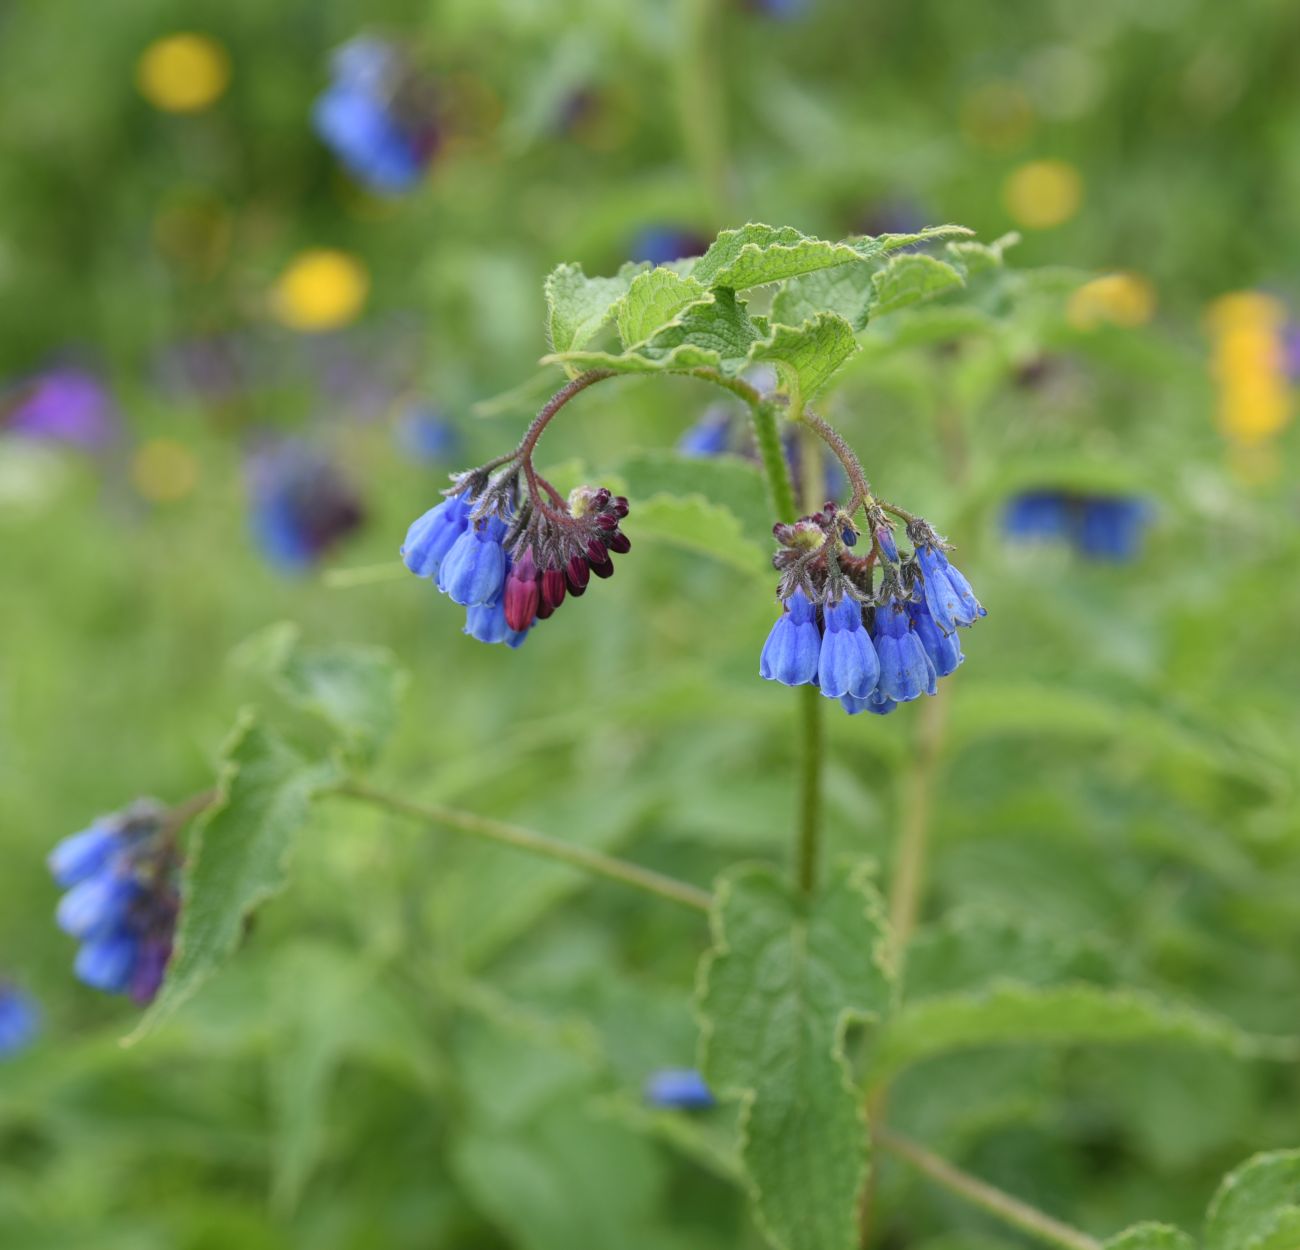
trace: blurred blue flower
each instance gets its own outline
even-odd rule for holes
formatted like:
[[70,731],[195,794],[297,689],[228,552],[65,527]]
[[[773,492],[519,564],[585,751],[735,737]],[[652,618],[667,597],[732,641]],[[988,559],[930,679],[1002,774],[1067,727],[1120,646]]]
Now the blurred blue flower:
[[709,457],[726,453],[730,446],[734,414],[726,404],[710,406],[692,426],[684,432],[677,444],[677,450],[686,456]]
[[307,569],[361,525],[366,513],[355,490],[323,452],[297,440],[287,440],[262,446],[250,456],[248,466],[253,534],[267,557],[283,570],[297,572]]
[[822,694],[836,699],[847,695],[860,699],[868,698],[876,687],[880,674],[880,662],[863,623],[861,603],[845,595],[839,602],[827,605],[824,610],[825,631],[820,646],[817,675]]
[[1122,495],[1086,495],[1059,489],[1037,489],[1018,493],[1007,501],[1002,514],[1002,528],[1008,538],[1015,541],[1067,541],[1078,554],[1090,559],[1124,562],[1135,559],[1139,554],[1146,529],[1153,517],[1153,510],[1147,501],[1138,496]]
[[178,884],[179,855],[159,805],[142,801],[123,812],[97,821],[87,830],[67,837],[52,850],[48,863],[58,884],[70,887],[60,900],[55,914],[60,927],[82,943],[74,961],[75,974],[89,986],[111,993],[129,993],[139,1004],[151,1001],[159,988],[170,952],[180,903]]
[[872,635],[880,666],[878,689],[879,700],[889,699],[897,703],[912,701],[922,693],[936,694],[936,670],[926,653],[923,643],[911,626],[911,620],[905,606],[894,597],[876,609]]
[[408,406],[398,417],[396,431],[399,444],[412,458],[420,461],[437,463],[449,460],[457,451],[461,441],[459,432],[438,409],[417,403]]
[[0,400],[0,426],[30,438],[67,443],[93,450],[108,446],[117,435],[120,423],[117,409],[106,387],[94,374],[80,368],[62,367],[41,373],[19,384]]
[[39,1013],[35,1000],[9,982],[0,981],[0,1059],[11,1056],[26,1048],[35,1039],[40,1027]]
[[343,46],[332,59],[333,80],[313,106],[313,124],[318,134],[359,181],[379,193],[395,194],[409,189],[421,179],[438,145],[438,129],[426,88],[414,75],[397,45],[362,37]]
[[717,1104],[701,1073],[693,1069],[664,1069],[652,1073],[647,1080],[644,1089],[644,1098],[649,1105],[661,1108],[691,1110],[702,1110],[711,1108]]
[[817,622],[817,610],[802,591],[795,590],[785,602],[782,614],[774,624],[762,649],[760,660],[760,674],[764,679],[777,681],[788,686],[817,683],[821,637]]
[[647,261],[657,266],[670,264],[679,259],[702,255],[708,248],[710,241],[699,234],[687,228],[662,224],[652,224],[640,228],[633,237],[629,249],[629,258],[633,261]]

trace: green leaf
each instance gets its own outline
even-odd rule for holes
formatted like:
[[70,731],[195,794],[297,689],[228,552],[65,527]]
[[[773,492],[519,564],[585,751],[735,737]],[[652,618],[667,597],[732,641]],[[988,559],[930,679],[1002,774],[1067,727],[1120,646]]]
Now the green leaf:
[[807,402],[821,392],[834,374],[858,349],[852,326],[842,316],[823,311],[797,328],[781,324],[773,325],[771,338],[755,343],[750,350],[749,357],[752,362],[765,361],[774,363],[791,394],[799,394]]
[[888,233],[876,236],[860,236],[850,240],[850,244],[860,256],[870,259],[889,254],[903,248],[943,239],[969,237],[975,233],[967,227],[953,224],[946,224],[924,228],[915,233]]
[[1004,251],[1020,242],[1020,236],[1012,231],[989,244],[968,240],[949,242],[944,250],[950,261],[968,277],[1004,266]]
[[224,753],[217,799],[201,818],[192,836],[181,884],[183,902],[174,951],[161,992],[129,1040],[138,1041],[189,999],[235,950],[243,934],[246,918],[263,902],[282,890],[287,882],[287,865],[296,832],[306,820],[314,794],[338,779],[334,764],[308,762],[246,712],[240,717]]
[[964,284],[964,276],[952,265],[925,254],[908,253],[894,258],[872,277],[873,297],[867,315],[877,317],[934,297]]
[[1257,1154],[1226,1177],[1210,1205],[1205,1232],[1205,1250],[1291,1250],[1300,1245],[1300,1149]]
[[646,269],[646,265],[625,264],[614,277],[588,278],[578,264],[560,264],[545,279],[544,288],[548,309],[547,324],[548,340],[554,352],[561,353],[580,348],[590,341],[606,322],[612,317],[619,302],[628,291],[635,277]]
[[669,323],[644,342],[621,354],[589,351],[563,351],[544,357],[542,363],[561,363],[571,370],[606,369],[621,373],[688,371],[699,368],[712,368],[735,374],[745,365],[751,344],[763,336],[764,324],[749,317],[744,301],[738,301],[733,290],[719,287],[707,298],[688,305]]
[[615,472],[633,506],[629,516],[629,531],[635,535],[640,518],[640,501],[660,495],[703,496],[711,502],[725,507],[739,519],[746,535],[766,552],[770,553],[773,520],[762,472],[756,464],[737,456],[693,457],[669,450],[651,449],[636,452],[617,464]]
[[271,682],[293,705],[323,720],[342,742],[346,754],[369,759],[395,727],[408,676],[388,649],[362,644],[345,644],[323,647],[304,646],[301,642],[301,630],[295,623],[286,621],[270,626],[240,644],[232,654],[232,663]]
[[638,275],[618,305],[617,320],[619,335],[625,349],[643,342],[676,317],[686,306],[707,297],[706,289],[693,279],[681,276],[670,269],[660,267]]
[[890,1022],[872,1059],[872,1083],[878,1083],[911,1064],[940,1054],[993,1044],[1119,1044],[1149,1041],[1178,1042],[1217,1049],[1245,1058],[1293,1059],[1300,1056],[1300,1046],[1294,1038],[1255,1037],[1218,1017],[1134,991],[1115,991],[1082,984],[1039,989],[1006,981],[984,992],[944,995],[905,1005]]
[[1170,1225],[1145,1222],[1125,1230],[1105,1242],[1103,1250],[1195,1250],[1195,1243],[1188,1234]]
[[757,577],[772,574],[771,553],[745,536],[739,519],[728,509],[701,496],[658,495],[637,505],[635,530],[637,537],[667,542],[708,556]]
[[861,1093],[852,1083],[843,1052],[849,1023],[880,1020],[890,1008],[891,988],[883,910],[864,865],[838,866],[816,898],[804,898],[768,867],[744,867],[723,877],[718,886],[712,921],[714,945],[702,964],[698,997],[704,1074],[720,1097],[742,1099],[741,1156],[759,1220],[773,1245],[786,1250],[850,1250],[857,1245],[856,1211],[868,1171],[868,1145]]
[[738,229],[724,230],[691,270],[691,277],[706,287],[725,287],[737,290],[776,282],[813,271],[858,260],[861,254],[852,244],[829,242],[804,235],[793,227],[776,228],[758,223],[751,223]]
[[879,268],[875,262],[862,260],[805,275],[784,284],[774,297],[771,312],[772,320],[781,324],[800,325],[823,313],[832,313],[841,317],[856,331],[864,330],[875,291],[873,279]]

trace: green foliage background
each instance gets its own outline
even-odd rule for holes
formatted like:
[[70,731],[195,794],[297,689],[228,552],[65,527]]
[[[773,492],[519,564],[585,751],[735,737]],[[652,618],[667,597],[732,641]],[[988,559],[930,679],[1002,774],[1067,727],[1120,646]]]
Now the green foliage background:
[[[731,6],[454,0],[441,4],[68,2],[0,9],[0,371],[15,378],[69,346],[93,353],[109,373],[136,442],[166,436],[197,457],[199,485],[178,503],[148,504],[131,487],[129,447],[99,465],[5,439],[0,453],[0,964],[40,998],[46,1027],[34,1050],[0,1066],[0,1246],[92,1248],[635,1247],[657,1250],[761,1245],[735,1174],[734,1104],[694,1120],[640,1105],[648,1072],[696,1062],[690,993],[707,934],[700,917],[549,865],[342,803],[321,804],[298,839],[290,889],[259,912],[236,959],[147,1039],[122,1049],[135,1015],[74,982],[43,859],[53,841],[140,793],[176,800],[206,787],[239,707],[266,692],[255,665],[221,658],[277,620],[296,621],[310,645],[381,644],[413,675],[376,781],[403,794],[506,818],[706,884],[738,859],[787,864],[793,815],[793,699],[753,671],[773,610],[771,576],[749,558],[766,519],[745,515],[730,559],[638,537],[618,573],[511,653],[462,638],[461,612],[412,578],[344,589],[272,572],[246,534],[238,432],[250,425],[316,426],[363,486],[371,517],[336,565],[384,562],[444,480],[312,382],[297,343],[265,315],[269,283],[302,247],[341,246],[363,259],[374,283],[364,322],[342,336],[348,349],[380,360],[396,326],[416,326],[417,391],[454,415],[471,463],[509,447],[559,371],[543,375],[543,278],[560,261],[614,273],[639,227],[663,221],[700,232],[758,219],[840,239],[894,201],[993,238],[1014,227],[1000,196],[1004,176],[1027,158],[1067,158],[1083,174],[1083,209],[1060,228],[1025,232],[1014,265],[1140,270],[1161,294],[1157,322],[1142,331],[1072,329],[1050,288],[953,354],[908,342],[904,314],[871,327],[826,406],[883,491],[948,533],[991,615],[968,636],[929,793],[932,856],[909,993],[996,996],[1001,981],[1056,990],[1041,1020],[947,1050],[942,1017],[914,1022],[919,1058],[893,1084],[889,1122],[980,1176],[1102,1237],[1144,1218],[1195,1230],[1222,1175],[1254,1151],[1297,1145],[1295,1063],[1260,1060],[1239,1037],[1296,1033],[1300,598],[1293,431],[1280,439],[1276,477],[1241,481],[1215,428],[1201,314],[1208,298],[1250,285],[1293,294],[1297,259],[1290,209],[1300,188],[1300,105],[1293,83],[1296,7],[1276,0],[1010,5],[812,3],[789,23]],[[468,110],[463,137],[413,195],[379,208],[345,183],[306,120],[331,48],[365,26],[407,34]],[[565,482],[619,476],[646,501],[673,486],[657,457],[713,399],[689,379],[626,378],[575,401],[543,445]],[[828,717],[827,852],[874,855],[885,881],[911,803],[919,708],[884,719]],[[1116,567],[1003,545],[996,518],[1007,491],[1045,479],[1142,492],[1159,510],[1142,559]],[[168,341],[245,326],[282,370],[219,412],[165,394],[151,362]],[[894,1162],[882,1163],[877,1202],[886,1244],[937,1250],[996,1250],[1024,1243]],[[233,83],[214,109],[190,118],[154,112],[133,89],[134,61],[150,39],[184,28],[209,30],[231,51]],[[1119,1045],[1069,994],[1118,986],[1237,1025],[1232,1038],[1165,1026]],[[160,207],[188,196],[223,205],[232,233],[222,263],[200,273],[160,254],[153,225]],[[963,101],[987,82],[1023,82],[1036,119],[1017,145],[994,151],[963,130]],[[1101,81],[1093,105],[1068,120],[1049,116],[1043,52],[1081,55]],[[553,123],[568,91],[604,92],[614,139]],[[1047,357],[1047,381],[1026,386],[1023,367]],[[714,94],[724,143],[706,143]]]

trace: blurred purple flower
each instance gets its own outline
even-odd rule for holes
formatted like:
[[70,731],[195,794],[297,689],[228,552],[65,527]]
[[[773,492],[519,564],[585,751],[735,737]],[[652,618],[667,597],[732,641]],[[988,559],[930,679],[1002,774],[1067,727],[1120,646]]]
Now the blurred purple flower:
[[88,449],[101,449],[113,441],[119,429],[119,413],[106,387],[93,373],[74,367],[60,367],[37,375],[18,385],[0,404],[0,424],[16,433],[32,438],[73,444]]

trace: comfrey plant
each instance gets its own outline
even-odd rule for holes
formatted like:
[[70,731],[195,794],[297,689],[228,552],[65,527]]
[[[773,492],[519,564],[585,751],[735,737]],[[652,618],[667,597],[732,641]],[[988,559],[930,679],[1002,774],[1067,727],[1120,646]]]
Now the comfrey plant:
[[[1002,248],[965,241],[958,227],[831,242],[756,224],[722,234],[699,258],[666,266],[628,265],[613,277],[589,278],[577,266],[561,265],[546,282],[552,363],[570,375],[509,452],[453,475],[445,496],[409,526],[403,564],[463,607],[472,637],[514,647],[630,549],[624,523],[678,538],[694,524],[691,546],[717,552],[720,515],[744,532],[738,513],[704,495],[754,485],[754,540],[736,538],[735,561],[769,585],[774,564],[779,615],[766,641],[752,638],[762,676],[799,689],[790,865],[735,864],[707,888],[571,839],[383,791],[362,777],[397,718],[404,675],[380,648],[304,646],[293,626],[275,626],[240,649],[241,660],[275,686],[273,710],[244,712],[225,749],[217,786],[163,819],[153,808],[100,822],[55,850],[54,873],[69,888],[59,918],[84,943],[78,966],[87,981],[149,998],[165,961],[167,976],[134,1037],[164,1022],[240,947],[251,911],[286,885],[291,850],[319,801],[338,799],[558,863],[709,920],[693,1001],[700,1042],[694,1067],[665,1052],[631,1072],[629,1028],[583,1030],[581,1066],[626,1115],[626,1132],[652,1132],[743,1185],[759,1232],[777,1250],[839,1250],[919,1244],[921,1219],[888,1188],[875,1195],[877,1157],[885,1152],[1029,1238],[1065,1250],[1192,1250],[1193,1243],[1174,1227],[1141,1224],[1104,1241],[987,1184],[900,1133],[914,1066],[1002,1046],[1192,1043],[1258,1061],[1300,1059],[1297,1039],[1251,1035],[1203,1009],[1115,986],[1114,975],[1006,916],[921,916],[928,805],[947,697],[921,700],[963,661],[958,635],[984,612],[933,525],[876,495],[848,441],[816,411],[819,399],[877,322],[908,309],[896,322],[928,344],[966,323],[947,303],[978,301],[983,328],[1025,288],[1002,264]],[[629,374],[675,373],[723,389],[746,405],[762,472],[734,456],[701,459],[664,451],[656,472],[681,482],[667,525],[661,497],[626,477],[561,493],[533,463],[539,440],[564,407],[591,388]],[[881,742],[911,741],[898,755],[904,793],[897,846],[875,847],[893,868],[887,899],[873,857],[824,862],[820,795],[826,700],[877,714],[919,700],[913,733],[900,716],[874,731]],[[1261,1155],[1229,1178],[1206,1224],[1208,1250],[1295,1245],[1300,1151]],[[528,1046],[575,1031],[565,1003],[562,1028],[534,1001],[516,1013],[496,985],[474,985],[480,967],[440,948],[448,974],[439,1012],[527,1017]],[[783,435],[793,428],[813,448],[828,447],[845,474],[844,492],[824,505],[820,456],[803,455],[800,493]],[[202,808],[185,850],[173,955],[166,957],[175,910],[173,830]],[[568,1167],[552,1143],[577,1141],[569,1059],[563,1063],[565,1136],[545,1135],[548,1167]],[[780,384],[761,390],[746,380],[756,365],[775,366]],[[766,312],[750,309],[740,292],[770,287]],[[510,1124],[510,1158],[529,1140]],[[529,669],[528,654],[508,660],[515,672]],[[612,322],[619,342],[597,340]],[[1106,1206],[1079,1214],[1103,1222]]]

